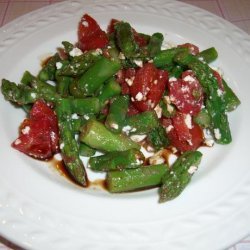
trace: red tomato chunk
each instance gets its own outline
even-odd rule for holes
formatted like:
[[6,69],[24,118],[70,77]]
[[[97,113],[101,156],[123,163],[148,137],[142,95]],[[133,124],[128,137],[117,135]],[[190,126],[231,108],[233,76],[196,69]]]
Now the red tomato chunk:
[[54,112],[44,101],[38,100],[34,104],[30,112],[30,117],[24,120],[20,127],[20,136],[11,144],[14,148],[30,156],[38,159],[45,160],[51,158],[58,150],[59,137],[58,126],[57,118]]
[[141,112],[149,110],[153,110],[159,102],[165,90],[168,77],[168,73],[166,71],[157,69],[152,63],[147,63],[137,71],[132,85],[130,87],[131,100],[136,108]]

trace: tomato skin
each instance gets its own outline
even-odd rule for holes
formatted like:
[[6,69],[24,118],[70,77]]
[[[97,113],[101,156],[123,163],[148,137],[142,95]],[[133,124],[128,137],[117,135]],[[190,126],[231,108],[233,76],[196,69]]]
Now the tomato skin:
[[58,146],[59,142],[59,136],[57,119],[52,109],[48,107],[46,103],[38,99],[34,104],[30,112],[30,117],[24,120],[20,126],[20,135],[17,140],[12,143],[12,147],[32,157],[43,160],[48,159],[52,157],[54,153],[58,152],[59,148]]
[[147,63],[135,73],[135,78],[133,83],[130,87],[130,93],[132,97],[133,105],[141,112],[149,110],[153,110],[160,100],[162,96],[165,89],[168,77],[168,73],[166,71],[157,69],[152,63]]
[[134,68],[127,68],[129,69],[124,69],[120,70],[117,74],[116,79],[121,86],[122,90],[122,94],[125,95],[126,95],[130,94],[130,90],[129,85],[133,84],[134,79],[136,74],[136,69]]
[[204,96],[203,94],[203,90],[198,80],[193,73],[193,72],[188,70],[188,71],[183,72],[181,78],[179,79],[175,79],[177,78],[171,79],[170,77],[168,84],[170,100],[177,108],[180,112],[187,114],[195,115],[199,113],[202,107],[203,103]]
[[103,48],[107,46],[109,41],[108,40],[107,34],[102,30],[101,29],[97,22],[90,16],[88,14],[84,14],[80,21],[78,25],[78,47],[83,51],[87,51],[92,49]]
[[133,103],[130,102],[129,105],[127,114],[128,116],[132,116],[140,113],[141,112],[137,109],[136,108],[133,104]]
[[167,134],[172,146],[174,146],[178,151],[183,152],[188,151],[195,150],[201,146],[203,142],[203,132],[201,128],[196,124],[192,122],[192,127],[193,128],[189,129],[186,124],[184,119],[186,115],[179,113],[176,117],[167,119],[165,118],[161,120],[162,125],[166,128]]
[[189,53],[193,55],[197,55],[200,51],[199,52],[199,47],[191,43],[183,43],[185,44],[178,45],[178,47],[182,47],[187,48],[189,49]]

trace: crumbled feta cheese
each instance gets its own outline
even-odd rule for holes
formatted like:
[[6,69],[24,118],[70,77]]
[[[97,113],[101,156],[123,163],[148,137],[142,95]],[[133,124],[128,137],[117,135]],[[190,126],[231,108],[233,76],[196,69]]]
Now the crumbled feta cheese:
[[143,67],[143,61],[141,60],[134,60],[133,62],[139,67]]
[[192,117],[188,114],[186,114],[185,117],[184,122],[185,120],[185,123],[189,129],[192,129]]
[[58,161],[61,161],[62,159],[62,155],[59,153],[58,153],[54,155],[54,159]]
[[81,50],[78,48],[76,47],[72,49],[69,53],[69,55],[73,57],[82,55],[83,54]]
[[205,139],[204,142],[204,144],[208,146],[208,147],[212,147],[214,144],[214,140],[212,139]]
[[135,99],[138,101],[141,101],[143,98],[143,94],[140,92],[138,92],[136,96],[135,95]]
[[219,90],[218,88],[217,93],[219,97],[223,95],[223,92],[220,88]]
[[217,128],[215,128],[214,131],[214,135],[217,140],[220,140],[221,138],[221,134],[219,129]]
[[197,171],[197,167],[195,166],[190,166],[189,170],[188,168],[188,173],[191,175],[195,173]]
[[162,116],[162,109],[159,104],[154,108],[154,110],[156,113],[158,118],[161,118]]
[[71,119],[78,119],[80,117],[75,113],[73,113],[71,117]]
[[85,114],[84,116],[83,116],[85,120],[89,120],[89,116]]
[[140,150],[142,154],[143,154],[145,158],[148,158],[154,155],[154,153],[152,152],[147,151],[144,147],[141,147]]
[[154,80],[153,83],[153,84],[157,85],[158,84],[158,80]]
[[176,81],[178,79],[174,77],[170,77],[169,80],[170,81]]
[[34,98],[36,98],[37,94],[36,96],[36,93],[31,93],[31,97]]
[[128,125],[122,128],[123,133],[124,132],[127,134],[131,131],[132,127]]
[[167,110],[170,114],[171,113],[174,111],[174,107],[172,105],[168,104],[167,105]]
[[186,81],[193,82],[196,80],[190,75],[188,75],[184,77],[183,80]]
[[89,27],[89,23],[85,20],[84,21],[83,19],[82,24],[84,27]]
[[29,126],[25,126],[22,130],[22,132],[21,130],[22,134],[28,134],[30,130],[30,127]]
[[117,130],[119,128],[118,124],[112,123],[111,122],[110,127]]
[[64,147],[65,146],[64,143],[61,143],[60,146],[61,151]]
[[99,48],[96,49],[96,50],[92,52],[92,55],[96,55],[97,56],[102,54],[103,53],[101,49]]
[[120,51],[118,58],[122,60],[126,59],[124,54],[121,52]]
[[170,125],[166,127],[166,132],[168,133],[174,128],[173,125]]
[[167,104],[171,104],[170,97],[168,96],[164,96],[163,99],[163,101]]
[[19,145],[22,141],[20,139],[16,139],[14,143],[15,145]]
[[147,136],[148,135],[143,134],[145,135],[131,135],[130,137],[133,141],[138,142],[140,142],[144,140]]
[[130,77],[132,78],[125,78],[125,82],[130,86],[132,86],[134,79],[134,77]]
[[174,154],[170,154],[168,158],[168,163],[170,166],[176,161],[178,157]]
[[156,165],[165,163],[165,159],[161,156],[159,155],[155,155],[149,158],[149,164],[152,165]]
[[56,67],[57,69],[61,69],[63,65],[61,62],[56,62]]

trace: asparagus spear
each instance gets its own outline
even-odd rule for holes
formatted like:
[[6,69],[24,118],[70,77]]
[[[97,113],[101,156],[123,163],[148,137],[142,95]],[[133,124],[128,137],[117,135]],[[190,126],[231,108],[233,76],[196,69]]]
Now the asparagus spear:
[[80,139],[80,141],[90,146],[91,147],[101,151],[107,152],[118,151],[123,151],[134,148],[135,149],[140,149],[140,146],[128,137],[122,134],[116,134],[107,129],[103,124],[95,120],[89,120],[86,125],[81,128]]
[[75,136],[72,130],[72,126],[71,125],[69,116],[71,116],[72,111],[69,103],[62,100],[56,104],[56,111],[58,119],[59,132],[60,136],[60,147],[62,156],[65,166],[69,173],[77,183],[83,186],[87,186],[87,175],[85,169],[81,160],[79,156],[79,146],[76,140],[75,141]]
[[197,169],[200,163],[202,155],[199,151],[189,151],[184,153],[176,160],[176,161],[173,165],[170,170],[165,173],[162,178],[162,182],[160,190],[160,202],[164,202],[176,198],[185,188],[190,181],[192,176]]
[[116,151],[107,153],[104,155],[99,156],[95,157],[91,157],[89,161],[89,166],[92,170],[97,171],[101,171],[120,170],[130,168],[136,168],[140,166],[144,161],[144,157],[142,153],[139,150],[135,149],[128,149],[130,150],[122,151]]
[[161,180],[164,175],[168,170],[168,166],[164,164],[159,164],[161,165],[156,165],[144,166],[134,169],[125,169],[121,171],[120,170],[110,171],[107,174],[106,180],[107,186],[108,191],[112,193],[124,192],[133,191],[140,189],[150,188],[158,186],[161,184]]
[[95,94],[97,90],[101,87],[103,83],[114,75],[119,70],[121,66],[120,65],[117,61],[113,61],[108,59],[104,57],[100,59],[91,66],[80,78],[78,84],[79,89],[87,96]]

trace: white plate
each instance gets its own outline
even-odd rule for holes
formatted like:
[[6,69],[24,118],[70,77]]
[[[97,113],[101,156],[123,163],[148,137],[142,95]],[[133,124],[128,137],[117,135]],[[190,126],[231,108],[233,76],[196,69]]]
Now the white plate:
[[213,46],[220,52],[216,65],[223,69],[225,77],[241,99],[242,104],[237,111],[229,114],[233,138],[233,143],[227,146],[217,146],[211,149],[203,150],[204,156],[199,170],[186,190],[176,200],[163,204],[158,204],[157,190],[121,195],[111,195],[103,191],[83,190],[73,185],[46,164],[31,159],[11,148],[10,143],[17,137],[17,128],[24,116],[23,111],[15,109],[0,96],[1,131],[0,166],[0,234],[22,247],[36,249],[101,249],[105,250],[118,249],[222,249],[236,242],[250,232],[250,187],[249,128],[250,89],[249,80],[250,58],[250,38],[245,33],[222,19],[200,9],[175,1],[158,0],[149,2],[141,0],[135,2],[107,0],[102,2],[86,0],[59,3],[28,14],[3,27],[0,31],[0,76],[18,82],[23,72],[27,69],[36,74],[39,67],[40,59],[49,53],[53,53],[62,40],[76,41],[76,30],[78,21],[83,13],[88,13],[94,16],[103,28],[107,26],[109,19],[114,18],[127,20],[140,32],[152,33],[158,31],[164,33],[167,40],[177,43],[192,42],[204,49]]

